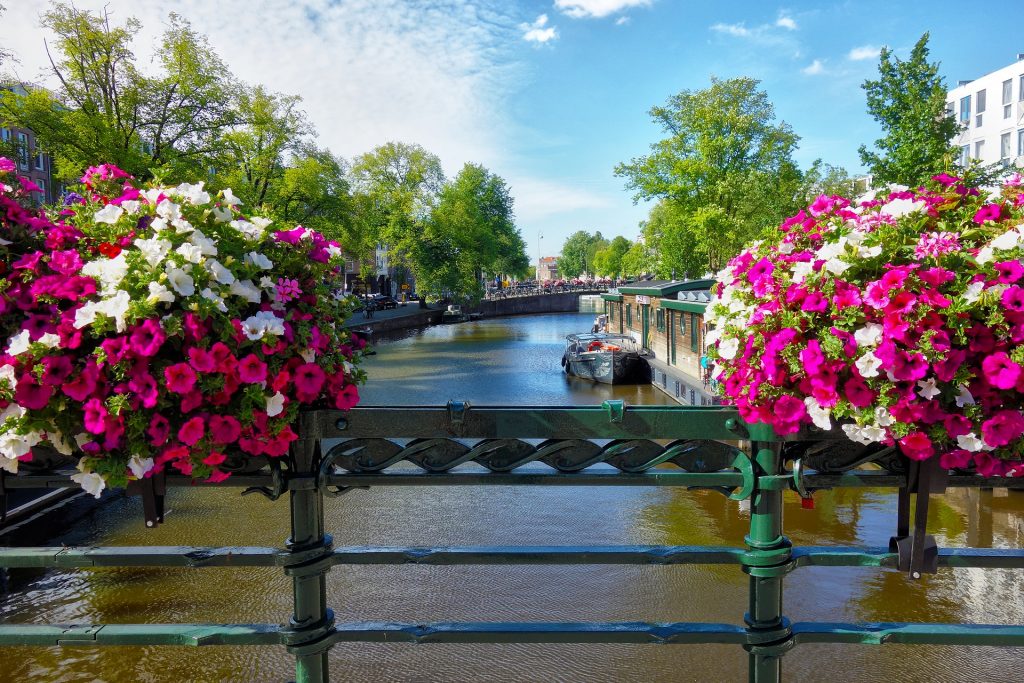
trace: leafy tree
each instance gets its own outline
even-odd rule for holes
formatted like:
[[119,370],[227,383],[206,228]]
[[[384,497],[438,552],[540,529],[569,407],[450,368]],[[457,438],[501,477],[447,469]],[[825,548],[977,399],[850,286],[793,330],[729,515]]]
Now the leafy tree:
[[352,197],[345,163],[326,149],[321,149],[310,143],[304,143],[298,147],[287,167],[283,171],[271,209],[284,224],[300,224],[316,230],[329,237],[338,241],[355,254],[360,252],[359,248],[354,249],[349,245],[363,245],[366,237],[360,232],[361,224],[355,219],[356,206]]
[[623,256],[622,261],[622,276],[637,276],[653,272],[652,264],[653,260],[652,250],[642,241],[636,241],[631,247]]
[[574,278],[589,272],[593,272],[594,256],[600,249],[607,245],[607,241],[602,237],[599,231],[592,235],[588,232],[580,230],[574,233],[568,237],[562,248],[558,265],[560,275],[566,278]]
[[[0,46],[0,67],[3,66],[5,61],[13,61],[13,54],[8,50]],[[6,7],[0,2],[0,16],[1,18],[6,11]]]
[[630,250],[631,242],[623,236],[616,236],[608,245],[597,251],[593,259],[595,274],[617,278],[622,272],[622,258]]
[[808,170],[804,172],[799,200],[803,204],[808,204],[821,195],[838,195],[848,197],[854,193],[854,180],[844,168],[825,163],[820,159],[816,159]]
[[950,144],[958,131],[957,121],[945,110],[946,86],[939,72],[939,63],[928,63],[928,44],[929,34],[925,32],[915,45],[907,61],[899,60],[888,47],[881,49],[878,80],[865,80],[862,87],[866,91],[868,112],[881,125],[883,137],[875,141],[876,152],[863,145],[858,150],[862,162],[873,176],[875,184],[899,183],[916,186],[938,172],[950,168],[954,155]]

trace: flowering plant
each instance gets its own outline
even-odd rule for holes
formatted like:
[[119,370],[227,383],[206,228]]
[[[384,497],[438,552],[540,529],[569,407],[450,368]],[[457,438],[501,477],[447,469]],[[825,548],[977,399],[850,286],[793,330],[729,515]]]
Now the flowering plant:
[[972,463],[985,476],[1024,476],[1024,417],[1021,412],[1024,387],[1024,192],[1019,175],[994,193],[984,193],[944,173],[916,191],[900,186],[851,202],[838,196],[821,196],[807,209],[784,221],[775,234],[743,251],[722,271],[707,312],[709,353],[717,365],[715,375],[746,421],[770,423],[779,434],[791,434],[809,423],[828,430],[836,419],[852,441],[896,445],[910,459],[940,458],[943,468],[966,467]]
[[121,486],[170,466],[195,478],[215,482],[228,478],[228,453],[280,458],[297,437],[291,427],[301,406],[349,409],[358,402],[357,385],[364,377],[356,367],[364,343],[339,325],[353,311],[351,301],[336,294],[333,286],[342,260],[339,245],[306,228],[274,229],[271,219],[240,213],[240,202],[229,189],[214,197],[199,185],[138,187],[126,173],[110,165],[90,168],[83,178],[83,195],[68,194],[62,211],[52,218],[25,207],[24,190],[14,185],[14,164],[0,157],[0,333],[0,468],[15,472],[19,461],[32,459],[32,447],[47,445],[66,455],[81,453],[74,479],[97,497],[105,486]]

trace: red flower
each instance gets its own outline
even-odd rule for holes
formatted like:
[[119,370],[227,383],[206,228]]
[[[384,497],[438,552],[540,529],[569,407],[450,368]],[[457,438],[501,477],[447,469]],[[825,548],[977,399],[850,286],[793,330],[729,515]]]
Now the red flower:
[[98,247],[98,251],[103,255],[109,258],[115,258],[120,254],[122,250],[120,246],[106,242],[103,242]]

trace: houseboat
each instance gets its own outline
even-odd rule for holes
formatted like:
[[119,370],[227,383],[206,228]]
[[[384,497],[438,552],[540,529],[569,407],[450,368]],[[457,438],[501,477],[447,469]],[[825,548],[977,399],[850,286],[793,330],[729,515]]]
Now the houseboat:
[[640,357],[640,349],[631,336],[602,333],[568,334],[565,352],[562,358],[562,366],[568,375],[607,384],[619,384],[637,382],[641,377],[644,363]]

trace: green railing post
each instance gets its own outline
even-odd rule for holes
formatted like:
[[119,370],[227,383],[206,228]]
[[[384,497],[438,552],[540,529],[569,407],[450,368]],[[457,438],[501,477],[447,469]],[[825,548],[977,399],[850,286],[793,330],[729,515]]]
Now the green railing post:
[[[291,645],[296,648],[296,683],[327,683],[329,677],[327,653],[330,647],[330,641],[325,641],[321,648],[315,645],[333,630],[333,613],[327,609],[326,588],[326,573],[328,565],[311,566],[293,565],[287,569],[293,578],[293,613],[290,623]],[[289,553],[303,553],[304,564],[310,565],[309,552],[320,548],[324,557],[332,553],[332,539],[324,533],[323,495],[316,483],[320,457],[320,441],[309,434],[310,425],[302,420],[299,439],[292,446],[291,454],[293,469],[291,475],[293,480],[308,480],[308,486],[293,487],[290,494],[291,535],[285,544]]]
[[748,425],[751,439],[752,457],[757,482],[751,501],[750,533],[745,538],[748,550],[743,559],[743,570],[749,574],[749,609],[745,617],[748,635],[748,670],[750,683],[778,683],[781,677],[781,657],[787,647],[792,645],[790,623],[782,616],[783,594],[783,581],[791,556],[791,543],[783,534],[782,491],[762,489],[760,477],[778,474],[781,470],[780,445],[774,442],[775,434],[767,425]]

